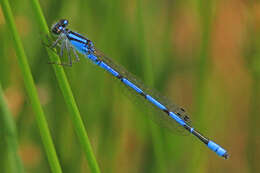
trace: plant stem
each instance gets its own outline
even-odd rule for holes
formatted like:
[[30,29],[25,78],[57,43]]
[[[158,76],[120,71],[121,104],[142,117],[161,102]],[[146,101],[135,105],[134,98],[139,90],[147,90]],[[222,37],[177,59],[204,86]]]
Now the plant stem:
[[[94,155],[92,149],[89,139],[82,120],[72,92],[66,76],[62,67],[54,64],[53,66],[58,82],[60,88],[64,97],[68,109],[77,135],[81,144],[90,168],[92,173],[98,173],[101,171],[100,170]],[[31,0],[31,2],[36,19],[41,31],[45,34],[49,36],[50,35],[48,27],[38,0]],[[48,48],[46,48],[51,62],[57,62],[59,63],[60,61],[57,54],[52,51]]]
[[52,172],[58,173],[62,173],[61,169],[56,153],[51,137],[42,107],[41,107],[37,92],[27,60],[21,41],[16,28],[15,25],[14,19],[8,0],[2,0],[1,2],[3,13],[5,17],[8,28],[12,34],[14,43],[14,47],[16,51],[18,62],[24,79],[24,83],[29,97],[34,111],[35,113],[37,123],[47,155],[48,161],[49,161]]

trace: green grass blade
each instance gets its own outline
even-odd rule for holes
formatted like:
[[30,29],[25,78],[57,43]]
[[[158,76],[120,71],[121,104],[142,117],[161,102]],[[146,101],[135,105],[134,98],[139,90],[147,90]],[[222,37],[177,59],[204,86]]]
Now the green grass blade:
[[[69,111],[76,132],[80,142],[83,148],[83,150],[86,156],[91,172],[95,173],[100,172],[97,162],[93,153],[89,139],[82,120],[77,106],[74,98],[69,84],[66,76],[62,67],[61,66],[53,65],[54,70],[60,87]],[[36,0],[31,0],[31,2],[37,22],[43,34],[50,35],[48,27],[40,6],[39,2]],[[60,61],[58,57],[54,52],[47,48],[47,51],[51,62],[60,62]]]
[[1,85],[0,83],[0,121],[1,131],[3,132],[4,140],[4,148],[7,152],[7,159],[5,159],[9,168],[8,170],[11,172],[19,173],[23,173],[24,171],[24,169],[20,158],[17,152],[18,152],[18,144],[17,140],[16,127],[13,119],[11,114],[5,101],[4,96]]
[[33,109],[35,113],[37,124],[39,128],[42,139],[48,159],[52,172],[58,173],[62,173],[61,169],[56,153],[51,137],[48,127],[46,119],[41,106],[40,103],[34,83],[27,59],[19,36],[15,25],[13,16],[8,0],[2,0],[1,2],[2,8],[7,25],[9,29],[12,34],[14,42],[14,46],[17,56],[19,65],[23,76],[26,89],[32,105]]

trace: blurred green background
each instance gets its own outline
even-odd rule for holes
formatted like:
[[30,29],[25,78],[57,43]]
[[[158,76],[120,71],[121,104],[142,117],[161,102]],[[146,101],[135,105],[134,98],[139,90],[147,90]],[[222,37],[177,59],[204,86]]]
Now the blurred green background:
[[[217,1],[211,0],[134,0],[130,1],[110,0],[65,0],[59,1],[41,0],[40,3],[49,27],[61,18],[69,19],[69,28],[82,34],[94,42],[95,46],[141,79],[147,86],[151,86],[188,111],[192,118],[194,127],[226,149],[231,155],[230,160],[223,160],[192,136],[182,136],[160,127],[151,122],[149,115],[158,113],[149,111],[151,107],[143,104],[134,97],[130,99],[120,84],[101,69],[92,64],[81,55],[81,62],[65,70],[89,137],[95,155],[102,172],[150,172],[256,172],[260,170],[260,136],[259,132],[260,116],[260,5],[260,1],[224,0]],[[63,172],[90,172],[89,168],[75,132],[64,100],[51,65],[47,64],[50,60],[42,42],[44,35],[39,29],[29,1],[11,0],[10,4],[15,18],[16,25],[26,53],[57,153]],[[51,171],[42,142],[31,105],[24,87],[23,77],[17,61],[11,35],[5,21],[3,14],[0,8],[0,80],[8,107],[15,122],[17,134],[18,150],[25,172],[45,173]],[[0,172],[9,172],[11,167],[18,166],[6,159],[9,151],[5,138],[4,124],[0,118]]]

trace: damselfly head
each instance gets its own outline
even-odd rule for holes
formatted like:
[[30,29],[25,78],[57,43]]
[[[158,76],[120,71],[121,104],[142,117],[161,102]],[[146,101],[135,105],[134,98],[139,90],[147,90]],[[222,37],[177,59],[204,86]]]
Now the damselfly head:
[[58,35],[65,30],[65,29],[68,24],[68,20],[64,19],[61,19],[60,21],[53,25],[51,29],[52,33],[56,34],[57,35]]

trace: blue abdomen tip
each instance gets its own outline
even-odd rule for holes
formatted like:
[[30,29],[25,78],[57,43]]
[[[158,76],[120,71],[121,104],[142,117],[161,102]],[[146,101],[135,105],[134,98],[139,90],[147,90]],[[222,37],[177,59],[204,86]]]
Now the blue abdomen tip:
[[226,150],[214,142],[213,141],[209,141],[208,143],[208,147],[213,151],[217,153],[217,155],[218,155],[225,158],[226,159],[228,159],[229,156]]

